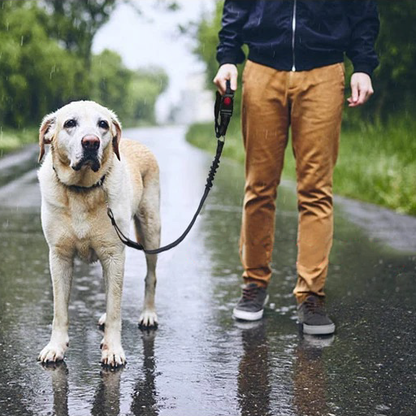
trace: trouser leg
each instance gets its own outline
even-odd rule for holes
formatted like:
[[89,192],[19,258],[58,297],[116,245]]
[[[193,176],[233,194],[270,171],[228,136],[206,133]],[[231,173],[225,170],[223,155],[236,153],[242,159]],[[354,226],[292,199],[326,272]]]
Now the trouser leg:
[[291,99],[292,108],[291,115],[293,146],[296,163],[299,219],[298,228],[298,249],[297,268],[298,278],[294,293],[298,301],[302,301],[310,293],[314,293],[320,296],[324,296],[324,289],[333,237],[333,214],[332,183],[333,171],[337,158],[344,97],[344,72],[342,63],[303,72],[291,74],[293,82],[293,93]]
[[243,278],[247,281],[254,281],[266,287],[271,277],[271,269],[270,265],[274,240],[275,214],[275,199],[283,165],[284,153],[288,138],[289,110],[287,103],[286,85],[287,73],[280,71],[248,61],[243,76],[243,95],[242,118],[243,137],[246,154],[246,174],[245,193],[240,243],[240,255],[244,270]]

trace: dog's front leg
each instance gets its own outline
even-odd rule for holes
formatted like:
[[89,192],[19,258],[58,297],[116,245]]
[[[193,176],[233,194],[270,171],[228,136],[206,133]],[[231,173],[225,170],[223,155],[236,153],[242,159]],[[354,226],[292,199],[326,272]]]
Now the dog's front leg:
[[68,324],[69,326],[68,310],[73,268],[73,259],[70,257],[65,257],[61,255],[55,250],[52,247],[49,252],[50,269],[53,287],[54,311],[54,316],[52,326],[52,332],[50,341],[41,352],[38,358],[42,363],[55,362],[63,360],[65,352],[68,346],[69,339],[68,334]]
[[102,356],[101,361],[103,365],[114,367],[124,365],[126,362],[124,351],[121,344],[121,306],[125,256],[124,252],[117,256],[109,256],[106,260],[102,262],[106,289],[106,314],[104,334],[104,338],[101,345],[102,351]]

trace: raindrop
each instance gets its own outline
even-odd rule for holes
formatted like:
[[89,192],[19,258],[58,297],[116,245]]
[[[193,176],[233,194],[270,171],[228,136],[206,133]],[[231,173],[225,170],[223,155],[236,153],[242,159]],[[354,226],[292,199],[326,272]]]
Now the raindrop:
[[24,36],[22,35],[21,37],[20,46],[23,46],[24,40]]
[[377,411],[385,411],[390,410],[390,407],[382,404],[381,405],[377,405],[376,408]]

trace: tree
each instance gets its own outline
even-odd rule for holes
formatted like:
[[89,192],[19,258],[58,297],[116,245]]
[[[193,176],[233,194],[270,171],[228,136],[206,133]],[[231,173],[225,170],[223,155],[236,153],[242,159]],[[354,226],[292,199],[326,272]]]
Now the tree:
[[54,38],[63,42],[67,50],[75,53],[81,57],[88,68],[90,67],[91,59],[93,38],[101,27],[109,20],[111,14],[116,6],[116,0],[86,0],[82,1],[72,0],[43,0],[51,14],[52,18],[47,21],[48,27],[48,31]]
[[377,119],[382,120],[392,114],[407,112],[416,105],[416,80],[415,76],[416,64],[416,24],[416,8],[413,0],[404,0],[397,2],[386,0],[378,1],[380,15],[381,29],[377,47],[380,58],[381,64],[375,75],[376,95],[370,104],[372,112]]
[[155,123],[155,105],[158,97],[166,88],[168,84],[168,78],[165,72],[159,68],[151,68],[134,71],[125,67],[120,56],[115,51],[105,50],[100,54],[92,58],[92,86],[90,98],[97,101],[106,106],[115,110],[124,125],[134,125],[138,123]]
[[86,86],[80,80],[80,75],[83,71],[82,63],[77,56],[64,50],[54,41],[50,39],[42,23],[47,17],[43,10],[39,9],[34,2],[10,2],[2,2],[0,17],[0,32],[2,41],[0,43],[0,92],[0,123],[7,125],[17,127],[34,123],[38,123],[44,114],[68,101],[85,96]]
[[[158,96],[167,87],[167,76],[162,70],[155,68],[147,70],[133,71],[125,67],[118,53],[106,50],[96,57],[91,54],[91,43],[96,31],[106,20],[114,2],[101,0],[82,2],[45,0],[42,5],[49,4],[48,8],[38,6],[42,3],[31,1],[5,1],[0,4],[0,98],[0,126],[19,127],[38,124],[44,115],[73,100],[86,99],[94,99],[115,110],[126,125],[137,123],[138,119],[149,123],[154,121],[154,107]],[[61,16],[62,20],[57,19],[59,13],[73,12],[74,22],[65,21],[69,16]],[[56,29],[55,36],[50,37],[49,30],[52,26]]]
[[155,106],[158,98],[166,89],[168,85],[168,77],[162,68],[151,67],[149,68],[136,70],[133,74],[130,87],[129,89],[128,100],[129,105],[132,110],[131,119],[136,121],[145,121],[149,123],[155,123]]
[[133,72],[125,67],[120,56],[115,51],[105,50],[98,55],[92,57],[91,80],[92,84],[90,98],[116,111],[120,118],[124,119],[130,112],[130,107],[126,99],[132,79]]

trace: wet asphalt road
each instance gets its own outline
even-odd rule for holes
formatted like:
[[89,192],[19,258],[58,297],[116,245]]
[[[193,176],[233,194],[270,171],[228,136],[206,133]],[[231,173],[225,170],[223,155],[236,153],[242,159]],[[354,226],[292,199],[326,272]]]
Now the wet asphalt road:
[[[128,249],[123,301],[123,344],[128,362],[127,367],[116,372],[101,369],[99,345],[102,335],[96,324],[106,305],[100,267],[77,263],[70,305],[70,344],[64,364],[43,368],[35,359],[49,338],[52,315],[52,292],[48,268],[48,251],[40,226],[40,199],[35,171],[31,170],[0,188],[0,415],[196,415],[201,416],[238,415],[360,416],[375,415],[416,415],[416,253],[411,232],[403,236],[410,242],[398,246],[390,243],[388,231],[381,235],[376,230],[395,229],[395,242],[401,240],[398,226],[390,226],[385,216],[367,222],[368,206],[359,206],[340,200],[336,207],[336,231],[327,289],[329,311],[337,324],[336,336],[328,338],[305,338],[298,332],[291,292],[296,280],[296,201],[292,184],[283,183],[279,195],[273,281],[270,288],[271,306],[260,323],[242,325],[232,321],[231,310],[238,297],[241,271],[237,250],[241,211],[243,173],[242,166],[223,160],[211,196],[193,231],[181,246],[159,256],[157,302],[160,327],[157,331],[141,332],[137,327],[144,291],[145,260],[142,254]],[[211,158],[183,141],[184,128],[130,130],[126,135],[144,142],[155,152],[161,168],[162,188],[162,243],[167,243],[180,234],[189,221],[202,193]],[[393,221],[409,230],[416,226],[413,219],[394,216]],[[7,165],[1,172],[13,176]],[[33,162],[28,156],[25,164],[29,168]]]

